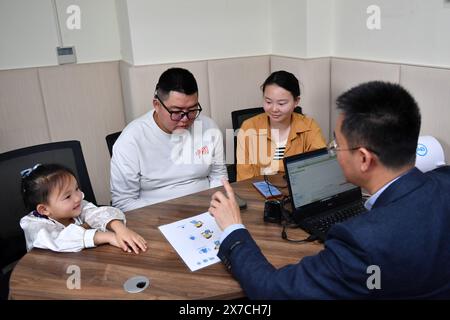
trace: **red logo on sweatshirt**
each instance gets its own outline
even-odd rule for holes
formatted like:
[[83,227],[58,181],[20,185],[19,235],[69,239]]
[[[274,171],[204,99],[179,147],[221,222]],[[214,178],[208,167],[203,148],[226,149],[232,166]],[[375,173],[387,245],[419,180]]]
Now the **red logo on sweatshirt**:
[[204,146],[202,147],[198,149],[197,149],[195,153],[197,157],[199,157],[203,155],[209,154],[209,151],[208,146]]

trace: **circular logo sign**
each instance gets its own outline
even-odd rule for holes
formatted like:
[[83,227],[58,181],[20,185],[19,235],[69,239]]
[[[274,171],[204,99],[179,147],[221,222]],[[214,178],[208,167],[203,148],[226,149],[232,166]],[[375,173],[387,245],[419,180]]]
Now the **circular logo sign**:
[[428,152],[428,151],[427,147],[423,144],[418,144],[417,148],[416,153],[418,156],[425,156]]

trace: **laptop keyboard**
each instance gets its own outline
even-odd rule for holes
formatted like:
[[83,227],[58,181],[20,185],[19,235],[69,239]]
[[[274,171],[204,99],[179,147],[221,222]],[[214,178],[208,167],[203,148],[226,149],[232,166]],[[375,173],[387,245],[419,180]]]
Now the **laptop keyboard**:
[[364,206],[362,201],[352,206],[343,208],[343,209],[333,212],[333,213],[318,217],[314,217],[310,219],[306,222],[315,229],[316,229],[325,234],[327,233],[331,226],[337,223],[342,222],[350,218],[358,215],[363,212],[367,211]]

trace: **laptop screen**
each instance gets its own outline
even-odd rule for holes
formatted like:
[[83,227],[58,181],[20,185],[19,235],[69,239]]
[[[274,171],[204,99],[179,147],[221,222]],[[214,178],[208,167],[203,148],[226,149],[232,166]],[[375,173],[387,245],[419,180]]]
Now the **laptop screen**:
[[338,198],[342,194],[346,194],[349,190],[357,189],[360,195],[359,187],[347,182],[340,167],[336,158],[329,155],[326,149],[319,150],[285,158],[285,163],[286,173],[292,198],[293,207],[296,209],[318,203],[326,203],[334,198]]

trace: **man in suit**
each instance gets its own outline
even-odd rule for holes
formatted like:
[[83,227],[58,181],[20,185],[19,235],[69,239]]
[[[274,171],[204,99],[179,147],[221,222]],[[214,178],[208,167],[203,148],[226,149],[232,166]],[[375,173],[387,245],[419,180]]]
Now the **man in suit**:
[[337,155],[338,161],[348,181],[360,186],[372,194],[365,204],[369,211],[345,222],[334,225],[330,230],[323,250],[314,256],[305,257],[296,264],[276,269],[266,259],[242,223],[239,210],[229,183],[224,184],[227,196],[220,192],[213,194],[209,210],[224,231],[218,255],[240,283],[249,298],[256,299],[392,299],[405,298],[429,299],[450,298],[450,167],[423,173],[414,167],[417,142],[420,129],[420,112],[412,96],[399,85],[381,82],[369,82],[350,89],[337,99],[337,106],[340,114],[337,120],[334,141],[330,143],[329,150]]

